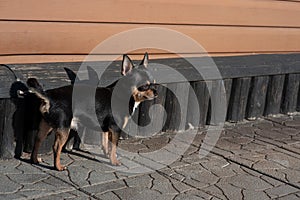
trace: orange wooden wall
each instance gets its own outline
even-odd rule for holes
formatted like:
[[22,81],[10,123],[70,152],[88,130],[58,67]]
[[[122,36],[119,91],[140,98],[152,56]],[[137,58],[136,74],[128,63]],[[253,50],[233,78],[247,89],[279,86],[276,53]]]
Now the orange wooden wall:
[[[100,42],[117,33],[134,28],[151,26],[164,27],[179,31],[193,38],[205,48],[211,56],[224,55],[300,52],[300,1],[292,0],[288,1],[264,0],[190,0],[186,1],[178,0],[154,0],[150,1],[144,0],[72,0],[68,1],[64,0],[0,0],[0,63],[24,63],[66,61],[80,61]],[[150,53],[156,53],[157,57],[166,57],[171,56],[152,49]],[[117,54],[126,52],[115,52]]]

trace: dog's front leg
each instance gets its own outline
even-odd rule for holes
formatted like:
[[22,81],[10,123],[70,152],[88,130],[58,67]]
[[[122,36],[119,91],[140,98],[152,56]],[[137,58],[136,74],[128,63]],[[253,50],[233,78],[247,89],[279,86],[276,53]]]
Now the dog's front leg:
[[117,146],[119,138],[119,133],[115,131],[111,130],[110,129],[111,133],[110,132],[111,136],[110,138],[109,136],[111,146],[110,153],[110,161],[112,165],[116,165],[117,166],[121,165],[121,162],[117,160]]
[[102,149],[105,156],[109,157],[109,148],[108,150],[109,146],[108,144],[109,140],[109,132],[103,132],[102,135]]
[[53,146],[54,158],[54,166],[58,171],[62,171],[66,169],[66,167],[61,165],[60,161],[60,157],[62,149],[67,140],[69,135],[70,129],[64,128],[66,129],[57,129],[55,135],[55,142]]
[[42,119],[39,125],[39,130],[37,136],[36,136],[34,145],[33,150],[31,154],[31,161],[33,164],[37,164],[39,163],[38,154],[39,149],[42,143],[50,132],[52,131],[52,127],[50,127],[48,123],[43,119]]

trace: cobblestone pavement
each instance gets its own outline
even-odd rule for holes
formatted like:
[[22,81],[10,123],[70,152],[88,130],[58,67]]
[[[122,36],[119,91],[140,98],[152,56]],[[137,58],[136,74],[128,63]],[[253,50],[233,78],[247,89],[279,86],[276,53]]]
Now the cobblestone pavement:
[[[169,158],[173,156],[154,159],[144,157],[139,160],[133,157],[120,159],[125,164],[121,167],[113,168],[107,165],[108,160],[102,157],[102,152],[97,148],[88,147],[89,152],[83,151],[74,151],[62,154],[62,163],[68,164],[68,171],[58,172],[52,169],[52,155],[43,156],[44,162],[40,165],[30,165],[27,159],[19,160],[10,160],[0,161],[0,199],[146,199],[173,199],[177,200],[184,199],[272,199],[287,199],[291,200],[300,198],[300,116],[282,116],[278,118],[269,118],[252,122],[225,125],[226,126],[213,150],[204,158],[199,158],[199,149],[206,135],[205,130],[199,132],[186,152],[182,155],[177,155],[178,159],[167,166],[163,166],[161,160]],[[139,153],[156,151],[173,140],[175,134],[165,133],[151,138],[139,139],[130,139],[122,141],[120,145],[121,149]],[[140,163],[150,163],[149,166],[159,167],[155,170],[144,173],[127,173],[131,171],[143,172]],[[176,156],[176,151],[171,153]],[[188,135],[189,131],[183,133]]]

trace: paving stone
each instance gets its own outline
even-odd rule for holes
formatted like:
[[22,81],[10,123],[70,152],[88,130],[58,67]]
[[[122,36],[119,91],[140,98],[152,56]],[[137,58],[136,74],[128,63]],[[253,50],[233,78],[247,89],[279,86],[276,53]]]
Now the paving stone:
[[[116,195],[121,199],[127,200],[132,199],[138,199],[137,197],[143,193],[143,192],[148,191],[148,193],[150,193],[149,190],[152,191],[148,188],[140,187],[134,188],[136,187],[129,187],[131,188],[126,188],[115,191]],[[159,196],[160,194],[156,191],[154,191],[152,192],[156,194],[151,194]],[[145,196],[142,198],[146,199],[150,198],[148,197],[146,198]]]
[[96,194],[96,197],[101,199],[102,200],[106,200],[119,199],[119,197],[113,192],[106,192],[108,193],[100,194]]
[[73,165],[68,168],[69,173],[69,177],[72,182],[73,183],[79,186],[84,186],[89,185],[89,183],[87,179],[90,177],[91,169],[87,169],[86,167],[82,166],[73,166]]
[[193,199],[197,200],[206,199],[204,200],[209,199],[210,199],[214,196],[212,196],[200,190],[192,189],[188,191],[180,194],[176,196],[175,200]]
[[290,135],[284,134],[281,133],[273,130],[273,131],[268,129],[265,129],[261,130],[256,130],[255,133],[261,136],[266,138],[278,140],[289,139],[290,137]]
[[174,154],[169,151],[165,150],[166,149],[162,149],[160,150],[155,152],[145,153],[147,154],[142,154],[143,157],[149,159],[158,163],[160,163],[166,166],[170,164],[179,159],[180,159],[180,156],[178,154]]
[[274,170],[285,169],[285,167],[275,162],[265,160],[261,160],[261,161],[256,162],[253,166],[254,169],[261,170],[271,169]]
[[42,197],[36,198],[34,199],[43,200],[58,199],[72,199],[76,198],[76,196],[70,193],[66,192],[65,192],[63,193],[62,193],[44,196]]
[[2,174],[0,174],[0,194],[4,194],[16,192],[22,188],[22,185],[19,183],[17,183],[11,180],[6,176]]
[[186,179],[185,178],[184,182],[190,184],[195,185],[195,187],[200,188],[216,183],[219,179],[219,178],[210,172],[199,165],[192,165],[180,169],[176,169],[175,171],[180,174],[184,176]]
[[229,199],[241,199],[243,198],[242,193],[242,189],[239,187],[232,185],[234,184],[229,184],[227,183],[227,179],[222,179],[219,183],[215,184],[222,192],[225,197]]
[[282,197],[298,191],[299,190],[295,188],[285,184],[286,185],[281,185],[277,187],[271,188],[267,190],[266,191],[266,192],[269,196],[273,198]]
[[184,158],[181,158],[181,162],[187,163],[190,164],[196,164],[201,162],[202,160],[200,157],[199,152],[197,152],[190,155],[186,155],[182,157]]
[[261,179],[267,182],[273,186],[274,187],[276,187],[282,185],[283,183],[275,179],[268,176],[262,175],[264,176],[260,176]]
[[267,158],[267,160],[273,161],[287,168],[300,169],[299,163],[300,161],[300,159],[292,157],[282,153],[274,153],[272,154],[268,154],[266,158]]
[[118,147],[119,148],[126,151],[138,153],[139,152],[148,152],[150,151],[148,147],[144,144],[135,144],[128,142],[124,143],[126,142],[122,142]]
[[149,150],[152,151],[158,150],[166,146],[170,140],[171,139],[167,136],[161,135],[158,137],[158,136],[146,139],[147,140],[143,140],[142,144],[143,144],[147,147],[148,147]]
[[89,196],[86,192],[85,194],[84,192],[77,189],[75,189],[72,191],[67,192],[75,196],[73,199],[79,200],[92,199],[96,199],[94,198],[90,195]]
[[[162,169],[166,167],[167,166],[163,164],[142,156],[136,156],[138,157],[134,157],[133,161],[134,161],[138,163],[145,167],[143,171],[140,172],[144,173],[153,172],[155,170]],[[133,172],[134,174],[134,171]]]
[[13,159],[9,159],[11,160],[0,160],[0,173],[3,174],[17,174],[22,173],[22,171],[18,169],[17,168],[18,164],[19,166],[21,162],[19,160]]
[[226,178],[226,181],[231,184],[242,189],[257,191],[263,191],[272,187],[272,185],[261,179],[257,177],[248,175],[246,174],[240,174],[235,176]]
[[59,187],[59,185],[55,185],[47,183],[42,181],[34,184],[29,184],[23,185],[22,190],[21,188],[20,192],[26,192],[31,191],[33,193],[37,194],[42,191],[45,192],[51,192],[51,193],[63,190],[67,190],[69,188],[63,187]]
[[127,184],[129,187],[138,188],[150,188],[152,185],[153,178],[148,175],[142,175],[144,176],[140,176],[129,178],[125,180]]
[[8,175],[9,178],[13,181],[23,185],[26,184],[33,184],[39,182],[48,178],[49,178],[49,175],[45,174],[11,174],[13,175]]
[[172,199],[176,196],[172,194],[162,194],[157,191],[146,188],[141,188],[137,189],[133,188],[128,188],[130,189],[124,189],[115,191],[115,193],[121,198],[119,199],[130,200],[142,199],[153,200],[163,200]]
[[[300,193],[298,188],[288,185],[284,182],[289,182],[300,187],[300,132],[299,128],[300,116],[273,119],[269,121],[263,120],[233,125],[226,125],[216,146],[204,157],[200,159],[199,150],[206,135],[206,129],[200,132],[184,153],[182,151],[187,143],[186,141],[192,134],[188,131],[182,133],[183,139],[177,141],[173,139],[173,143],[166,147],[165,145],[172,140],[176,134],[172,133],[166,133],[148,138],[124,140],[120,142],[120,146],[129,151],[136,152],[140,149],[150,151],[157,150],[165,152],[155,157],[148,156],[134,156],[122,157],[119,150],[119,156],[125,165],[118,167],[108,165],[109,160],[103,157],[103,153],[98,146],[85,145],[85,151],[73,151],[62,154],[62,163],[69,165],[67,171],[59,172],[53,169],[53,155],[43,155],[44,162],[40,165],[31,165],[25,160],[18,160],[0,161],[0,199],[145,199],[253,199],[300,199]],[[159,162],[173,161],[168,167]]]
[[57,177],[50,176],[50,177],[45,180],[43,180],[44,183],[57,187],[61,189],[66,189],[70,188],[69,189],[73,188],[72,184],[70,182],[66,182],[62,180],[57,178]]
[[283,174],[284,172],[287,182],[290,182],[295,184],[299,186],[300,188],[300,171],[292,169],[286,169],[281,171]]
[[[41,169],[40,170],[38,165],[33,165],[26,163],[23,162],[18,166],[15,168],[20,171],[24,174],[40,174],[44,172]],[[43,168],[42,166],[41,168]]]
[[[62,195],[67,192],[69,191],[67,190],[58,190],[60,189],[54,190],[47,190],[43,189],[37,190],[39,189],[34,190],[26,189],[27,190],[22,190],[18,193],[26,197],[26,199],[32,199],[45,198],[54,195]],[[66,196],[71,196],[70,194],[66,194]],[[52,198],[47,198],[50,199]]]
[[201,189],[201,190],[210,195],[218,199],[227,200],[229,199],[225,197],[222,190],[219,189],[221,188],[214,186],[216,185],[212,185],[207,187]]
[[244,190],[242,191],[244,199],[245,200],[266,200],[270,199],[266,193],[262,191],[245,190]]
[[116,190],[122,189],[127,187],[123,181],[116,181],[114,182],[110,182],[102,184],[95,185],[82,187],[85,191],[91,194],[97,195],[100,194]]
[[[179,168],[182,167],[189,165],[189,163],[185,162],[180,159],[178,160],[177,160],[169,165],[167,166],[173,169]],[[195,163],[194,161],[193,163]]]
[[13,193],[9,194],[0,194],[0,200],[7,200],[18,199],[22,200],[20,199],[25,199],[26,197],[18,193]]
[[194,200],[206,200],[203,198],[192,194],[188,194],[184,193],[185,194],[180,194],[173,199],[176,200],[187,200],[185,199]]
[[134,161],[127,157],[123,157],[123,155],[120,160],[122,164],[122,168],[123,166],[124,168],[123,170],[119,170],[121,169],[119,168],[115,170],[122,171],[131,170],[131,169],[133,170],[135,168],[141,167],[141,164],[138,163]]
[[173,178],[171,179],[179,181],[181,182],[185,180],[185,176],[174,171],[176,170],[168,168],[166,169],[165,169],[158,171],[164,174],[168,177]]
[[218,141],[217,145],[220,149],[224,149],[232,151],[235,150],[237,150],[241,149],[241,144],[234,143],[229,140],[230,139],[224,138],[225,139],[221,138]]
[[96,171],[93,171],[89,173],[87,180],[87,182],[91,185],[102,183],[115,181],[117,180],[116,176],[112,173],[100,173]]
[[282,197],[278,198],[278,200],[299,200],[299,196],[298,196],[294,194],[292,194]]
[[149,175],[153,178],[153,184],[151,188],[152,189],[158,191],[163,194],[172,194],[176,195],[180,192],[173,186],[173,183],[166,178],[158,174],[151,174],[153,175]]
[[300,121],[298,117],[298,119],[296,118],[292,119],[294,120],[284,121],[283,123],[284,125],[289,127],[300,128]]

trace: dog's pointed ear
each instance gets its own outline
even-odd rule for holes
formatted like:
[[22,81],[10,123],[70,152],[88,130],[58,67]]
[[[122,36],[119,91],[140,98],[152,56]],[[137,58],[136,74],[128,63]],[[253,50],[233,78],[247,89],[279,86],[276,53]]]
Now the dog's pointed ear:
[[124,76],[133,69],[134,66],[130,58],[125,54],[124,53],[123,58],[122,65],[121,74]]
[[87,67],[88,74],[89,80],[89,82],[95,84],[99,82],[99,78],[97,73],[92,67],[88,66]]
[[34,88],[40,91],[43,91],[43,88],[36,78],[28,78],[26,82],[27,86],[31,88]]
[[149,57],[147,51],[144,55],[144,57],[140,65],[142,65],[147,68],[148,67],[148,63]]
[[76,74],[74,73],[75,72],[70,69],[65,67],[64,70],[66,71],[67,75],[71,82],[71,84],[74,84],[76,79]]

